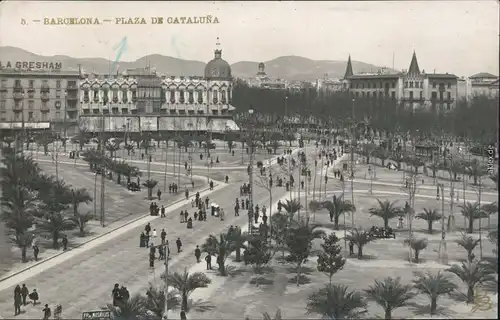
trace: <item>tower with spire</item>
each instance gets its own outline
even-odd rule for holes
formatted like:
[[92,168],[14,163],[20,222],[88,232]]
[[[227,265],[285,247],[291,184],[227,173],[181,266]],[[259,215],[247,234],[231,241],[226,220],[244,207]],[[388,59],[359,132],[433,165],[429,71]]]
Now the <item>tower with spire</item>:
[[350,53],[348,59],[345,73],[344,78],[344,80],[346,80],[354,74],[353,71],[351,60],[351,58]]
[[423,104],[425,100],[424,97],[424,75],[420,71],[415,50],[413,53],[411,60],[410,65],[407,71],[404,75],[403,82],[403,99],[408,107],[416,107],[421,104]]

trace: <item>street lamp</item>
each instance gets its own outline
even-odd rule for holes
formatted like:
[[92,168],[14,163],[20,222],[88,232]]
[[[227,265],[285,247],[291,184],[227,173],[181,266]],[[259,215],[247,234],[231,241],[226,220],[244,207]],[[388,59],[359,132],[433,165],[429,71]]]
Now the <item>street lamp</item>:
[[[438,183],[437,186],[438,190],[441,190],[441,239],[438,250],[438,258],[441,263],[446,264],[448,260],[447,249],[445,238],[446,234],[445,229],[445,215],[444,208],[445,204],[444,189],[444,184],[442,183]],[[450,195],[453,197],[452,193]]]
[[[248,232],[251,233],[252,231],[253,204],[253,163],[254,159],[253,148],[253,115],[254,111],[251,107],[248,111],[249,115],[248,130],[248,142],[250,151],[249,168],[249,204],[248,215],[249,223]],[[272,210],[272,208],[269,209]]]
[[[353,97],[352,102],[352,117],[353,123],[351,131],[351,165],[351,199],[353,207],[355,203],[354,200],[354,158],[355,136],[355,129],[354,125],[355,121],[355,110],[354,108],[355,104],[355,100]],[[352,221],[351,222],[353,230],[354,228],[354,214],[355,210],[354,208],[351,214]]]
[[63,144],[64,151],[66,154],[67,148],[66,144],[67,134],[67,123],[66,125],[67,117],[67,97],[68,93],[66,89],[64,92],[64,114],[63,131],[64,129]]

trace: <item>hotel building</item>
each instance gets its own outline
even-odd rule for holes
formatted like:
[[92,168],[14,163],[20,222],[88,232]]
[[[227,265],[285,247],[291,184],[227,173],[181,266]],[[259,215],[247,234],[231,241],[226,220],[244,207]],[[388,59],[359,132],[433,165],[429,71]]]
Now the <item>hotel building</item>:
[[22,129],[28,130],[53,129],[58,130],[64,127],[71,129],[76,128],[78,116],[79,71],[49,70],[23,70],[10,68],[0,70],[0,133],[9,135],[14,131]]
[[262,61],[258,66],[258,71],[255,77],[247,80],[248,85],[252,87],[256,87],[265,89],[276,90],[283,90],[287,89],[288,85],[287,81],[283,79],[269,76],[265,71],[265,65]]
[[457,83],[458,77],[452,74],[426,73],[425,70],[420,70],[415,52],[414,51],[409,68],[410,69],[395,73],[390,73],[381,71],[371,74],[354,74],[350,57],[349,55],[345,75],[343,81],[345,89],[350,91],[355,98],[357,97],[370,99],[385,98],[390,98],[394,99],[408,107],[415,108],[428,107],[432,106],[442,108],[446,110],[453,108],[456,104],[458,93]]
[[183,77],[173,76],[162,76],[147,68],[142,70],[129,70],[116,77],[100,75],[83,75],[80,84],[79,109],[80,117],[80,130],[84,132],[107,132],[111,133],[124,132],[130,133],[167,131],[184,132],[200,132],[221,133],[231,130],[240,130],[233,120],[233,112],[235,108],[231,105],[233,84],[230,65],[222,58],[222,50],[218,48],[214,51],[215,56],[205,67],[204,76]]

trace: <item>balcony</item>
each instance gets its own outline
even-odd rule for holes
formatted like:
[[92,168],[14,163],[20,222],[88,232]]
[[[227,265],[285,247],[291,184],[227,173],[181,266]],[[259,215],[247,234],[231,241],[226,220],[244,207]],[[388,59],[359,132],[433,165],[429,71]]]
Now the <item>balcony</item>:
[[67,100],[72,100],[70,101],[77,100],[78,98],[78,96],[76,95],[67,95]]
[[78,90],[78,86],[76,85],[68,85],[66,88],[67,91],[73,91]]
[[14,100],[20,100],[24,99],[24,94],[20,92],[14,92],[13,95]]
[[47,105],[43,105],[42,103],[41,108],[41,112],[49,112],[50,110],[49,106]]
[[22,103],[17,103],[15,104],[14,105],[13,111],[14,110],[16,112],[22,111],[23,110],[23,106]]
[[413,102],[421,102],[425,101],[424,97],[404,97],[400,100],[404,101]]
[[41,92],[40,97],[42,101],[46,101],[50,99],[50,94],[47,92]]
[[75,104],[67,103],[66,105],[66,109],[69,111],[76,111],[77,107],[77,105]]

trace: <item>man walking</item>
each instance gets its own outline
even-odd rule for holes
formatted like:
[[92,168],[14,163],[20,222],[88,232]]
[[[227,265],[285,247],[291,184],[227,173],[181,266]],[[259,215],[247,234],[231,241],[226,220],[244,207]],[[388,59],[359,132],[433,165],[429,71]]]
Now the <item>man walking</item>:
[[166,237],[167,233],[166,233],[165,229],[162,229],[161,234],[161,243],[164,244],[165,244]]
[[162,193],[160,189],[158,189],[157,194],[158,200],[161,200],[161,195]]
[[179,254],[181,251],[182,243],[179,237],[176,241],[177,249]]
[[162,218],[166,217],[165,212],[165,208],[162,204],[161,211],[161,218]]
[[195,252],[195,255],[197,263],[201,262],[200,261],[201,254],[201,250],[200,250],[198,245],[197,245],[194,254]]
[[205,259],[207,266],[207,270],[212,270],[211,263],[211,258],[212,258],[209,252],[205,258]]

